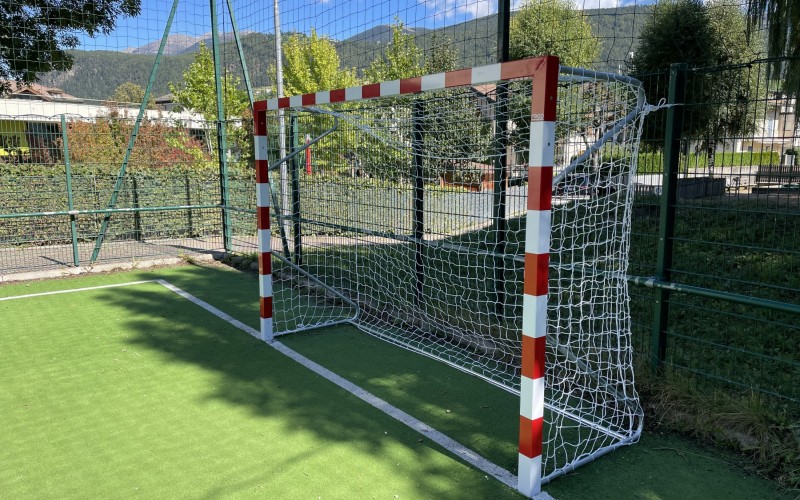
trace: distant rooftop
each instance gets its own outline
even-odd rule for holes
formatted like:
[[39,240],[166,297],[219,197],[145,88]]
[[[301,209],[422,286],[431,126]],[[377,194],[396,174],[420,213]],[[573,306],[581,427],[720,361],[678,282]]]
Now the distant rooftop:
[[67,101],[80,102],[79,98],[65,92],[61,89],[53,87],[48,87],[40,84],[34,83],[27,84],[14,81],[4,81],[0,85],[4,86],[7,85],[9,89],[9,93],[4,96],[4,98],[11,99],[23,99],[38,100],[50,102],[57,101]]

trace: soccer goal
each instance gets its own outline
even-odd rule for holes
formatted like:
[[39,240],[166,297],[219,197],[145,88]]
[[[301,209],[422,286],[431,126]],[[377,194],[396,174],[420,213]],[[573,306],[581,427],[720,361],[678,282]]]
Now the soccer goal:
[[262,336],[265,341],[284,334],[347,322],[378,338],[442,361],[520,395],[519,491],[535,495],[544,483],[639,437],[643,419],[633,378],[627,270],[633,178],[644,98],[640,84],[630,78],[558,66],[557,58],[543,57],[260,102],[255,105],[255,129]]

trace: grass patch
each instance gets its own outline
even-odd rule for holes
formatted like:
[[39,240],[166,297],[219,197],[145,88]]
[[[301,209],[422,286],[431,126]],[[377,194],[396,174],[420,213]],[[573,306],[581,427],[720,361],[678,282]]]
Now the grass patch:
[[800,425],[790,415],[777,413],[758,393],[750,393],[737,397],[722,391],[699,391],[681,375],[666,374],[665,378],[655,379],[640,369],[637,386],[643,401],[649,429],[683,433],[723,449],[730,449],[748,458],[742,462],[746,468],[756,473],[773,478],[789,493],[800,491]]
[[[516,493],[443,453],[437,446],[246,335],[159,286],[152,284],[0,302],[0,308],[8,326],[0,337],[2,391],[0,395],[0,461],[0,489],[11,498],[115,497],[137,495],[170,498],[215,496],[293,498],[313,496],[343,498],[465,498],[465,492],[487,498],[516,498]],[[55,283],[72,287],[85,280]],[[205,280],[226,273],[204,273]]]

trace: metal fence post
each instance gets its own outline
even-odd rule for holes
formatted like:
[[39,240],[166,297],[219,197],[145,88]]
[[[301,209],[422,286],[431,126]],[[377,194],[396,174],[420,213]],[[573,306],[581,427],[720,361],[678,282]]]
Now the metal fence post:
[[[186,205],[188,206],[192,205],[191,194],[191,186],[189,173],[184,176],[185,183]],[[188,236],[191,237],[195,236],[193,217],[193,212],[190,208],[188,211]]]
[[[292,210],[293,232],[293,250],[294,262],[297,266],[302,265],[302,240],[300,216],[300,191],[299,179],[300,155],[295,155],[291,160],[291,167],[290,171],[291,181]],[[290,144],[293,152],[297,150],[300,146],[298,115],[294,112],[290,118]]]
[[494,122],[495,158],[493,168],[493,246],[493,251],[496,256],[493,266],[494,270],[493,289],[495,304],[495,313],[502,317],[505,313],[506,294],[505,289],[505,259],[508,229],[507,216],[508,163],[507,108],[508,90],[506,84],[500,84],[496,88],[495,118]]
[[[493,196],[494,246],[493,251],[498,257],[494,259],[493,291],[495,303],[495,313],[499,316],[505,315],[505,259],[507,236],[507,197],[509,160],[507,156],[508,152],[508,138],[506,129],[508,88],[504,83],[496,87],[495,121],[494,126],[495,152],[496,156],[493,167]],[[498,4],[497,45],[497,56],[498,62],[505,62],[509,60],[509,36],[511,7],[510,0],[500,0]]]
[[[74,211],[74,204],[72,186],[72,179],[66,120],[63,114],[61,116],[61,129],[63,150],[65,165],[66,184],[68,204],[68,211]],[[77,236],[76,219],[74,214],[70,214],[70,225],[74,266],[80,266]]]
[[132,194],[134,211],[133,215],[134,219],[134,226],[135,240],[140,242],[143,241],[141,219],[139,196],[138,183],[136,174],[131,176],[132,182]]
[[210,10],[212,34],[212,52],[214,64],[214,71],[217,117],[216,123],[217,135],[217,147],[220,181],[220,190],[222,210],[222,224],[223,246],[226,252],[231,252],[232,248],[231,242],[232,238],[231,219],[229,208],[230,197],[228,175],[226,128],[227,123],[223,97],[221,59],[222,55],[219,43],[219,39],[216,4],[215,0],[210,0]]
[[[668,102],[671,106],[667,108],[666,126],[663,158],[664,167],[660,205],[659,235],[656,268],[656,280],[663,282],[670,281],[673,262],[673,248],[675,225],[678,176],[680,164],[681,137],[684,115],[683,105],[686,79],[686,64],[673,64],[670,68],[669,79]],[[654,315],[651,344],[651,368],[656,375],[663,370],[666,356],[667,334],[669,326],[670,290],[665,288],[657,288],[655,294]]]
[[424,149],[423,112],[423,104],[422,100],[415,100],[413,107],[412,121],[413,177],[413,236],[415,243],[415,264],[416,302],[418,306],[422,306],[424,294],[424,248],[423,244],[424,234],[424,176],[423,153]]
[[498,62],[505,62],[509,60],[509,40],[510,28],[511,6],[510,0],[499,0],[498,5],[497,45],[498,55]]

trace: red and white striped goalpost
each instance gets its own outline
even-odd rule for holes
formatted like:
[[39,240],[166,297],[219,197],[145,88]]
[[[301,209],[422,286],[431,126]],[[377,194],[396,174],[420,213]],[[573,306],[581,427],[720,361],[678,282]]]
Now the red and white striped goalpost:
[[267,128],[266,103],[261,101],[254,104],[254,134],[256,181],[257,233],[259,264],[260,320],[260,336],[262,341],[270,341],[274,338],[273,327],[273,303],[271,251],[270,216],[270,203],[271,195],[269,181],[269,172],[267,138]]
[[551,207],[558,73],[559,67],[557,58],[548,58],[547,63],[539,75],[534,76],[531,117],[527,204],[523,301],[522,346],[520,392],[520,419],[518,481],[518,491],[532,497],[541,491],[545,377],[545,351],[546,347],[548,276],[551,226]]
[[541,491],[546,330],[552,187],[557,93],[559,66],[558,57],[546,56],[424,76],[257,102],[254,106],[255,140],[261,311],[261,339],[267,341],[274,339],[269,211],[270,197],[268,170],[266,113],[272,110],[367,99],[523,78],[533,79],[532,97],[525,254],[522,340],[518,491],[532,497]]

